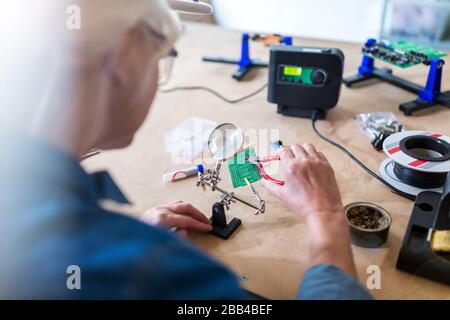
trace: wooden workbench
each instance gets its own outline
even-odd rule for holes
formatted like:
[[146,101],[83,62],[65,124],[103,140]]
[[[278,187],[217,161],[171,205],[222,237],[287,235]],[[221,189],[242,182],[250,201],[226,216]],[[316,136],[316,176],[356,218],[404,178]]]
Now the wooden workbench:
[[[107,168],[134,204],[133,214],[137,216],[153,206],[180,199],[189,201],[209,215],[212,203],[217,201],[219,194],[211,191],[204,192],[195,186],[195,178],[168,184],[162,182],[161,175],[169,170],[186,166],[173,164],[170,154],[165,151],[164,135],[188,117],[197,116],[221,123],[234,122],[245,130],[274,129],[285,144],[312,142],[329,158],[335,170],[345,204],[355,201],[370,201],[383,207],[391,213],[393,219],[388,242],[381,249],[366,249],[353,246],[360,282],[365,285],[367,277],[367,266],[375,264],[381,267],[381,289],[371,291],[376,298],[387,299],[450,299],[449,287],[399,271],[395,267],[399,250],[412,208],[412,202],[395,195],[367,174],[344,154],[319,139],[312,130],[310,120],[286,117],[276,113],[276,106],[266,101],[266,91],[240,104],[228,104],[203,91],[181,91],[168,94],[159,94],[145,123],[131,146],[122,150],[105,152],[83,162],[89,171]],[[243,275],[242,286],[269,298],[294,299],[307,264],[307,229],[305,224],[280,202],[255,185],[266,200],[266,214],[255,216],[252,209],[238,203],[234,204],[228,214],[242,219],[243,225],[227,242],[210,235],[193,234],[191,240],[235,271],[238,276]],[[318,126],[323,133],[346,146],[376,172],[385,155],[371,149],[368,137],[363,134],[352,117],[361,112],[393,111],[409,130],[429,130],[449,135],[450,111],[440,106],[412,117],[405,117],[398,109],[399,103],[414,100],[413,95],[387,84],[379,84],[351,90],[343,86],[339,103]],[[235,57],[239,55],[240,33],[209,25],[188,24],[186,33],[181,37],[177,46],[179,53],[169,87],[181,85],[206,85],[233,99],[247,94],[267,83],[267,69],[256,69],[240,84],[230,77],[236,66],[201,62],[202,55],[209,54]],[[297,39],[294,44],[337,47],[344,51],[346,58],[344,75],[355,74],[361,58],[360,45]],[[405,70],[395,69],[395,73],[418,83],[425,83],[427,68],[421,66]],[[268,59],[268,49],[254,42],[251,46],[252,57]],[[450,90],[450,70],[445,71],[442,88]],[[224,179],[222,187],[232,190],[226,169],[221,172]],[[245,187],[235,191],[247,200],[254,201]],[[447,57],[447,69],[450,65]]]

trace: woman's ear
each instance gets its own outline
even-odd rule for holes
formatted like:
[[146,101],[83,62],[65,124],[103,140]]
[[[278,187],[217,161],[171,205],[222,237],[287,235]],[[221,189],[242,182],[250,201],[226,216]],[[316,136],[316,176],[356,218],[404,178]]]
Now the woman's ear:
[[150,35],[147,28],[144,23],[137,25],[130,29],[120,37],[107,59],[107,63],[106,63],[108,74],[111,78],[112,84],[121,86],[128,84],[132,80],[133,74],[137,74],[145,69],[144,63],[148,63],[149,56],[151,57],[158,45],[157,41]]

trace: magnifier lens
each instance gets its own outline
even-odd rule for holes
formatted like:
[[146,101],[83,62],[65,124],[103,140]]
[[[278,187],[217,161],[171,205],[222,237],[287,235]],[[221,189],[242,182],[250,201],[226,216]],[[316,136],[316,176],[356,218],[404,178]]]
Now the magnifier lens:
[[242,130],[235,125],[230,123],[227,123],[220,125],[211,133],[208,144],[209,149],[213,157],[218,160],[225,160],[230,158],[237,154],[241,149],[243,145],[244,139]]

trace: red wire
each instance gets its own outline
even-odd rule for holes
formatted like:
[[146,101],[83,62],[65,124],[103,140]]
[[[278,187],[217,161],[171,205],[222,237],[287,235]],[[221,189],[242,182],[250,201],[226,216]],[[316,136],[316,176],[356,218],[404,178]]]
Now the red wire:
[[259,160],[260,163],[264,163],[267,162],[280,160],[280,156],[279,155],[275,155],[273,156],[269,156]]
[[278,185],[282,186],[286,183],[284,181],[278,180],[271,177],[266,173],[262,165],[260,164],[258,164],[258,169],[261,175],[264,179],[272,182]]

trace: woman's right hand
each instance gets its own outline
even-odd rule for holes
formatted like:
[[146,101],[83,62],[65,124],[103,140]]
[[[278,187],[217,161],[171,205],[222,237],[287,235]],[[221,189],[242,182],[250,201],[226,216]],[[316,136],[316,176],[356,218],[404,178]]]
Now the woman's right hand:
[[285,183],[282,187],[269,181],[264,181],[263,185],[270,193],[278,198],[288,206],[299,216],[305,220],[309,230],[309,262],[311,266],[322,264],[331,264],[338,267],[350,275],[356,276],[350,242],[349,228],[345,218],[343,206],[339,190],[332,167],[322,153],[316,151],[315,147],[309,143],[303,146],[294,145],[290,148],[282,148],[279,152]]
[[343,215],[343,206],[338,186],[335,177],[333,169],[324,155],[316,150],[312,144],[305,144],[304,146],[294,145],[289,148],[281,148],[279,152],[281,163],[281,167],[283,171],[285,184],[280,186],[269,181],[263,180],[263,185],[270,193],[278,198],[288,206],[299,216],[307,220],[319,218],[327,218],[337,215]]

